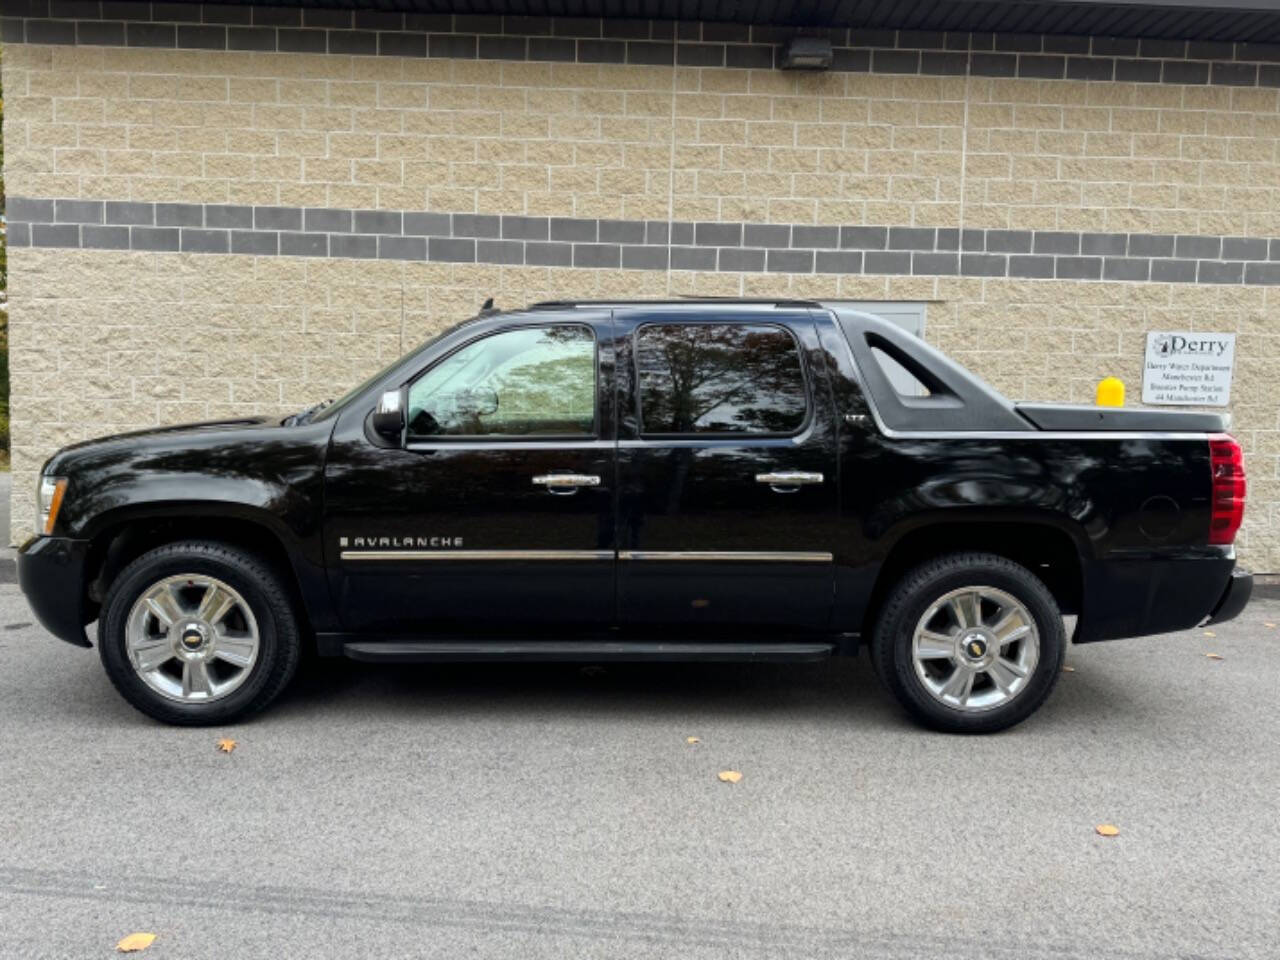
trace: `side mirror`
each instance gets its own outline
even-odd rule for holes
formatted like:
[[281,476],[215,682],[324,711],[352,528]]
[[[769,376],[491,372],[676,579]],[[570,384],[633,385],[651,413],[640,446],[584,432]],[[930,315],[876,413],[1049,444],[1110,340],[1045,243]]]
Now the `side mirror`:
[[402,439],[405,423],[400,390],[383,392],[377,406],[371,417],[371,427],[376,434],[386,439],[395,441],[398,445]]

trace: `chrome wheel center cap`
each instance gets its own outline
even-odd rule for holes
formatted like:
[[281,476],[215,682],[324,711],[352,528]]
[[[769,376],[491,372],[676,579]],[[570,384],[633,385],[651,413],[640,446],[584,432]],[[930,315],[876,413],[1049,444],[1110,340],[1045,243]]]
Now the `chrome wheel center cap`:
[[993,646],[990,637],[983,631],[971,631],[964,634],[960,640],[960,648],[964,659],[974,664],[982,663],[987,660]]
[[183,651],[193,653],[200,651],[208,643],[209,635],[207,627],[201,623],[191,622],[183,625],[179,638],[179,642]]

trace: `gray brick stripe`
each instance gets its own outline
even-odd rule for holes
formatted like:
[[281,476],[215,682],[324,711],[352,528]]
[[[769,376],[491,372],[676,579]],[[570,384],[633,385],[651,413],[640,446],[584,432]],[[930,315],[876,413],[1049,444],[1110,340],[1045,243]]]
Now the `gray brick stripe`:
[[564,218],[430,212],[163,203],[10,197],[7,210],[9,246],[399,260],[510,265],[659,270],[949,276],[1280,285],[1280,238],[850,225],[843,226]]
[[[6,43],[126,46],[177,49],[326,53],[353,55],[630,64],[754,68],[774,68],[780,43],[795,32],[793,28],[725,23],[404,13],[375,10],[302,9],[297,7],[171,3],[104,4],[95,0],[5,0],[0,37]],[[1264,87],[1280,87],[1280,44],[1138,39],[1027,34],[989,34],[832,28],[826,31],[834,47],[834,71],[939,76],[973,74],[978,76]]]

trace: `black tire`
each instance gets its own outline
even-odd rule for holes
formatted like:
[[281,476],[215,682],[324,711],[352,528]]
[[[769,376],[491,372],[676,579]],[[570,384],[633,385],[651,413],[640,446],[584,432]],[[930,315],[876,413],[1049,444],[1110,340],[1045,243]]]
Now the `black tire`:
[[[292,679],[299,661],[301,644],[296,613],[281,576],[271,564],[242,549],[214,541],[182,541],[155,548],[134,560],[115,578],[104,601],[98,631],[100,657],[110,680],[123,697],[138,710],[165,723],[190,726],[218,725],[244,719],[269,705]],[[241,595],[258,622],[259,644],[257,658],[242,684],[224,697],[201,703],[187,703],[167,698],[144,683],[131,665],[126,646],[126,626],[132,605],[150,586],[165,578],[182,574],[205,574],[221,580]]]
[[[913,569],[894,586],[878,618],[871,644],[871,656],[877,674],[906,710],[921,724],[939,731],[961,733],[990,733],[1011,727],[1031,715],[1050,694],[1060,675],[1067,643],[1061,615],[1055,599],[1042,581],[1026,568],[1001,556],[976,552],[944,555]],[[944,703],[931,694],[917,674],[912,655],[913,634],[919,621],[933,604],[953,590],[979,586],[993,587],[1010,595],[1024,606],[1034,621],[1039,640],[1039,657],[1024,687],[1007,702],[980,712],[967,712]]]

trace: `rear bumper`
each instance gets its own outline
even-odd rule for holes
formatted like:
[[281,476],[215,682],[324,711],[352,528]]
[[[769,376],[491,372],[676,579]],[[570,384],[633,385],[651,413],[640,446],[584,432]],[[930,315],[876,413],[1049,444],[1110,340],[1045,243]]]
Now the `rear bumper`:
[[29,540],[20,548],[17,559],[18,581],[37,620],[56,637],[77,646],[90,647],[85,631],[85,569],[89,542],[57,537],[37,537]]
[[1232,573],[1222,596],[1207,622],[1218,623],[1233,619],[1241,613],[1250,599],[1253,588],[1253,575],[1247,571],[1236,569]]
[[1253,579],[1249,573],[1235,570],[1235,557],[1228,549],[1222,553],[1173,559],[1153,558],[1095,561],[1085,566],[1080,620],[1074,641],[1088,642],[1173,632],[1193,628],[1212,618],[1214,622],[1236,616],[1247,602]]

